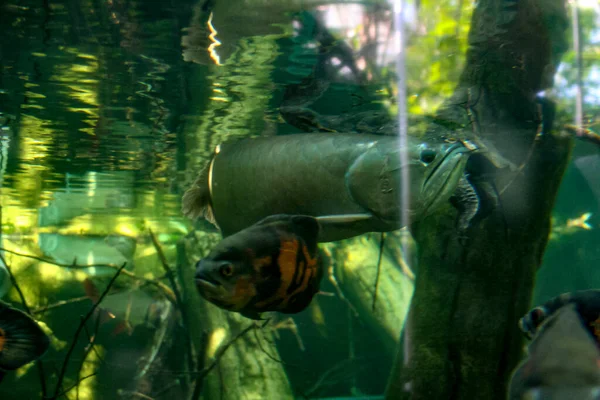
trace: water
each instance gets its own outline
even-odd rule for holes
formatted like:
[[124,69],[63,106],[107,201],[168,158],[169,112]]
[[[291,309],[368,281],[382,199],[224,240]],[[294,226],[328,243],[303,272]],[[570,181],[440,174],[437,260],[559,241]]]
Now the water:
[[[563,292],[600,287],[598,240],[600,203],[598,142],[577,140],[554,206],[550,240],[531,296],[532,271],[517,279],[514,270],[493,268],[488,281],[439,260],[418,255],[417,248],[436,249],[435,241],[423,240],[430,226],[453,227],[455,209],[446,207],[447,219],[428,218],[415,228],[416,243],[405,229],[386,234],[379,268],[380,233],[372,233],[339,243],[321,245],[335,269],[335,280],[325,274],[321,290],[307,310],[293,316],[279,314],[267,327],[250,331],[221,355],[217,350],[253,321],[218,309],[199,298],[193,283],[193,263],[221,240],[216,228],[205,221],[193,223],[181,214],[181,197],[221,142],[238,138],[332,131],[396,136],[399,110],[407,109],[408,133],[432,139],[427,118],[452,95],[461,78],[476,3],[450,0],[403,2],[406,104],[398,101],[397,58],[392,4],[382,1],[262,1],[258,0],[145,2],[132,0],[82,1],[22,1],[0,3],[0,160],[2,248],[30,309],[51,338],[51,346],[40,362],[6,374],[0,386],[1,399],[66,398],[70,399],[167,398],[187,399],[202,391],[204,399],[269,398],[380,398],[387,390],[391,400],[408,388],[430,387],[429,399],[448,398],[448,382],[463,382],[452,398],[469,398],[468,383],[477,380],[487,385],[486,377],[469,371],[484,351],[467,341],[474,337],[490,351],[481,358],[500,359],[504,345],[511,358],[493,363],[501,368],[521,358],[516,315]],[[600,10],[595,2],[579,2],[580,36],[565,32],[566,52],[546,96],[557,101],[556,126],[575,123],[600,132],[598,93]],[[531,225],[517,223],[511,210],[528,207],[524,191],[513,193],[510,181],[499,179],[511,234]],[[445,359],[403,378],[403,389],[394,391],[390,372],[439,350]],[[490,131],[489,114],[479,113],[474,88],[463,132]],[[396,353],[413,292],[429,322],[414,318],[413,333],[402,338],[406,350]],[[76,328],[122,264],[126,267],[74,342]],[[520,165],[521,135],[508,145],[496,144],[503,156]],[[19,293],[13,287],[2,299],[22,309]],[[509,20],[515,11],[508,6],[490,13]],[[486,297],[514,307],[505,312],[486,302]],[[380,269],[376,305],[373,311],[373,286]],[[520,291],[508,293],[500,282],[504,279]],[[222,361],[204,376],[215,355]],[[440,378],[427,386],[428,369]],[[480,232],[493,232],[501,223],[496,221]],[[506,122],[526,107],[507,112]],[[164,252],[168,268],[163,265],[157,247]],[[579,64],[574,42],[582,46]],[[503,340],[489,332],[508,332]],[[414,274],[428,284],[415,285]],[[508,372],[489,369],[494,377]],[[427,349],[415,353],[412,343]],[[513,258],[524,258],[515,247]],[[170,277],[180,285],[174,292]]]

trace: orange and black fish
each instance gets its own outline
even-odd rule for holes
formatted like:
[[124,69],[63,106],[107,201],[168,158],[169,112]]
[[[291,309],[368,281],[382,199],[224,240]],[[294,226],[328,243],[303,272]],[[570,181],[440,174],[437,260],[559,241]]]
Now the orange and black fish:
[[262,312],[275,311],[285,313],[297,313],[305,309],[318,291],[323,272],[317,244],[320,227],[318,221],[313,217],[301,215],[285,215],[279,214],[268,217],[249,227],[224,239],[212,250],[208,256],[197,263],[195,276],[197,288],[202,296],[214,304],[224,309],[239,312],[248,318],[259,319]]
[[560,309],[567,305],[574,305],[575,309],[588,331],[596,340],[600,349],[600,290],[596,289],[585,290],[563,293],[530,310],[519,322],[520,329],[531,339],[536,334],[540,326],[549,318]]
[[510,381],[507,399],[512,400],[538,399],[559,400],[597,400],[600,395],[598,388],[600,384],[600,352],[594,339],[574,303],[568,303],[554,312],[542,323],[537,326],[532,342],[528,345],[528,356],[514,371]]
[[4,371],[14,370],[24,365],[41,357],[46,351],[49,345],[49,339],[36,322],[27,314],[10,306],[0,300],[0,381],[4,375]]

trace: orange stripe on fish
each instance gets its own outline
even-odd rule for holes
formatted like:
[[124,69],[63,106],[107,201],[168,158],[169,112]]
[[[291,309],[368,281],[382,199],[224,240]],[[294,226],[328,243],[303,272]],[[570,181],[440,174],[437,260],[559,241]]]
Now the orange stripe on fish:
[[[299,293],[303,293],[307,290],[309,285],[318,272],[318,257],[311,257],[309,252],[307,246],[303,245],[302,248],[303,255],[306,262],[306,267],[303,275],[299,274],[296,284],[302,282],[292,293],[291,292],[282,304],[281,303],[281,308],[285,308],[292,299]],[[302,267],[304,268],[304,264],[305,263],[301,262]]]
[[318,256],[312,257],[311,256],[307,247],[308,246],[303,246],[302,248],[303,254],[308,265],[308,268],[317,270],[318,265]]
[[231,309],[235,311],[243,309],[250,301],[256,294],[256,288],[253,282],[248,278],[244,277],[240,277],[237,281],[234,290],[234,292],[230,299],[232,304],[235,308]]
[[[318,257],[311,257],[310,253],[308,250],[307,246],[303,245],[302,248],[303,256],[306,261],[306,269],[304,275],[304,279],[300,286],[295,289],[285,300],[281,305],[281,308],[285,308],[292,299],[299,293],[303,293],[307,290],[313,279],[317,276],[318,272]],[[300,282],[301,277],[300,275],[296,283]]]
[[280,285],[275,293],[270,297],[255,304],[255,306],[261,308],[277,300],[284,300],[287,295],[287,290],[293,281],[294,274],[296,273],[299,245],[298,240],[294,239],[288,240],[281,240],[279,255],[277,261],[281,275],[280,280]]
[[270,265],[272,262],[272,257],[270,256],[265,256],[265,257],[254,259],[252,263],[253,267],[256,272],[260,272],[261,269],[266,266]]
[[303,293],[308,287],[309,284],[314,274],[314,270],[312,269],[307,269],[304,274],[303,276],[304,278],[300,286],[285,298],[281,305],[282,310],[283,309],[287,306],[291,299],[293,299],[295,295],[299,293]]

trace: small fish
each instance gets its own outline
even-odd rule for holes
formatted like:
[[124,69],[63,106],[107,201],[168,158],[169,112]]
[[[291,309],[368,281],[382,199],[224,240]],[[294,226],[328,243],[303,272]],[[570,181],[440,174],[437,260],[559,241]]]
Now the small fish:
[[203,297],[214,304],[224,309],[238,312],[249,318],[259,319],[262,312],[275,311],[283,313],[297,313],[305,309],[318,291],[323,274],[323,270],[317,244],[320,230],[319,222],[315,218],[301,215],[272,215],[235,234],[224,239],[210,252],[208,256],[197,263],[195,276],[197,288]]
[[567,220],[566,225],[567,228],[578,228],[586,230],[591,230],[592,226],[590,225],[589,220],[593,213],[587,212],[576,218]]
[[24,365],[37,359],[45,353],[49,346],[49,339],[36,322],[28,315],[23,312],[12,307],[6,303],[0,301],[0,381],[4,374],[4,371],[17,369]]
[[510,381],[508,399],[513,400],[533,399],[560,400],[598,400],[598,390],[600,383],[600,352],[593,338],[587,330],[574,304],[569,304],[561,308],[541,324],[528,348],[528,357],[515,370]]

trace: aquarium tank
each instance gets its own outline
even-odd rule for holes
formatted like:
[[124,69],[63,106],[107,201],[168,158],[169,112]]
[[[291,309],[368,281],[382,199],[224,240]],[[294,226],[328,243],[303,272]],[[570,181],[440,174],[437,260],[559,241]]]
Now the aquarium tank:
[[600,399],[600,3],[596,0],[35,0],[3,0],[0,9],[0,400],[175,400],[437,400]]

